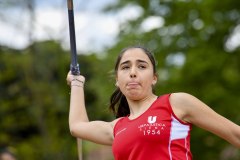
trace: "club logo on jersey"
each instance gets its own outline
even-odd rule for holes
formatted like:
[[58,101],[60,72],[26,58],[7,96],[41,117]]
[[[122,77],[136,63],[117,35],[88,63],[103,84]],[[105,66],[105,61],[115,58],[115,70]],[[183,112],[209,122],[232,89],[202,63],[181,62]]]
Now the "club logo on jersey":
[[150,123],[151,124],[156,122],[157,116],[152,117],[154,116],[149,116],[148,119],[148,123]]
[[157,135],[161,135],[161,132],[163,132],[166,126],[164,123],[161,123],[157,121],[157,116],[148,116],[148,119],[147,117],[146,123],[144,123],[138,126],[140,132],[142,132],[144,136]]

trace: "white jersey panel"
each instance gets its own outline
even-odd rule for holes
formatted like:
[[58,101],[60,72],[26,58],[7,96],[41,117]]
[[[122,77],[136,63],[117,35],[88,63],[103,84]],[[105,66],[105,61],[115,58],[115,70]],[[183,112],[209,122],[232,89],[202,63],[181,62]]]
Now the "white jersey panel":
[[185,139],[187,137],[190,130],[190,126],[189,125],[185,125],[179,122],[177,119],[172,116],[171,129],[170,138],[171,142],[172,140],[181,139]]

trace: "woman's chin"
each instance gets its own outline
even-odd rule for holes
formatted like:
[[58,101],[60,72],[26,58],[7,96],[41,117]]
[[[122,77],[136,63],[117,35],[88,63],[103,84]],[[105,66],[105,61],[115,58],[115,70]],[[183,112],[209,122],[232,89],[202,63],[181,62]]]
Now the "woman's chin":
[[132,93],[128,93],[127,98],[128,99],[135,101],[140,100],[143,98],[141,93],[137,92],[130,92]]

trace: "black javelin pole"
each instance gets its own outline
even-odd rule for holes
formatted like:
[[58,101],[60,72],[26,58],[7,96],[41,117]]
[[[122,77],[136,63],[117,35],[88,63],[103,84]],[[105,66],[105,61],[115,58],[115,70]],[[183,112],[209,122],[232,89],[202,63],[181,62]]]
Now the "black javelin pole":
[[[77,61],[76,41],[75,34],[74,14],[73,7],[73,0],[69,0],[67,1],[68,5],[68,10],[69,28],[70,39],[71,51],[71,62],[70,69],[73,75],[80,75],[80,71],[78,62]],[[77,139],[77,143],[78,157],[79,160],[82,160],[82,143],[81,139]]]
[[74,15],[73,4],[73,0],[68,0],[68,11],[69,27],[70,40],[71,50],[71,62],[70,69],[73,75],[79,75],[80,73],[79,65],[77,61],[77,57],[76,44],[75,32]]

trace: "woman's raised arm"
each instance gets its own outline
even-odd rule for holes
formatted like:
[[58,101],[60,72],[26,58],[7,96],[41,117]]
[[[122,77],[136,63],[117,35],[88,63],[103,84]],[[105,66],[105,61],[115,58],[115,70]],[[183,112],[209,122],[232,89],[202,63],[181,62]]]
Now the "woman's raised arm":
[[111,145],[113,140],[113,127],[116,121],[111,122],[97,121],[93,121],[89,122],[89,121],[86,110],[85,103],[84,92],[84,88],[85,78],[80,75],[78,76],[72,75],[70,71],[67,76],[67,83],[71,86],[70,101],[69,122],[70,131],[73,136],[79,138],[88,140],[96,143],[108,145]]

